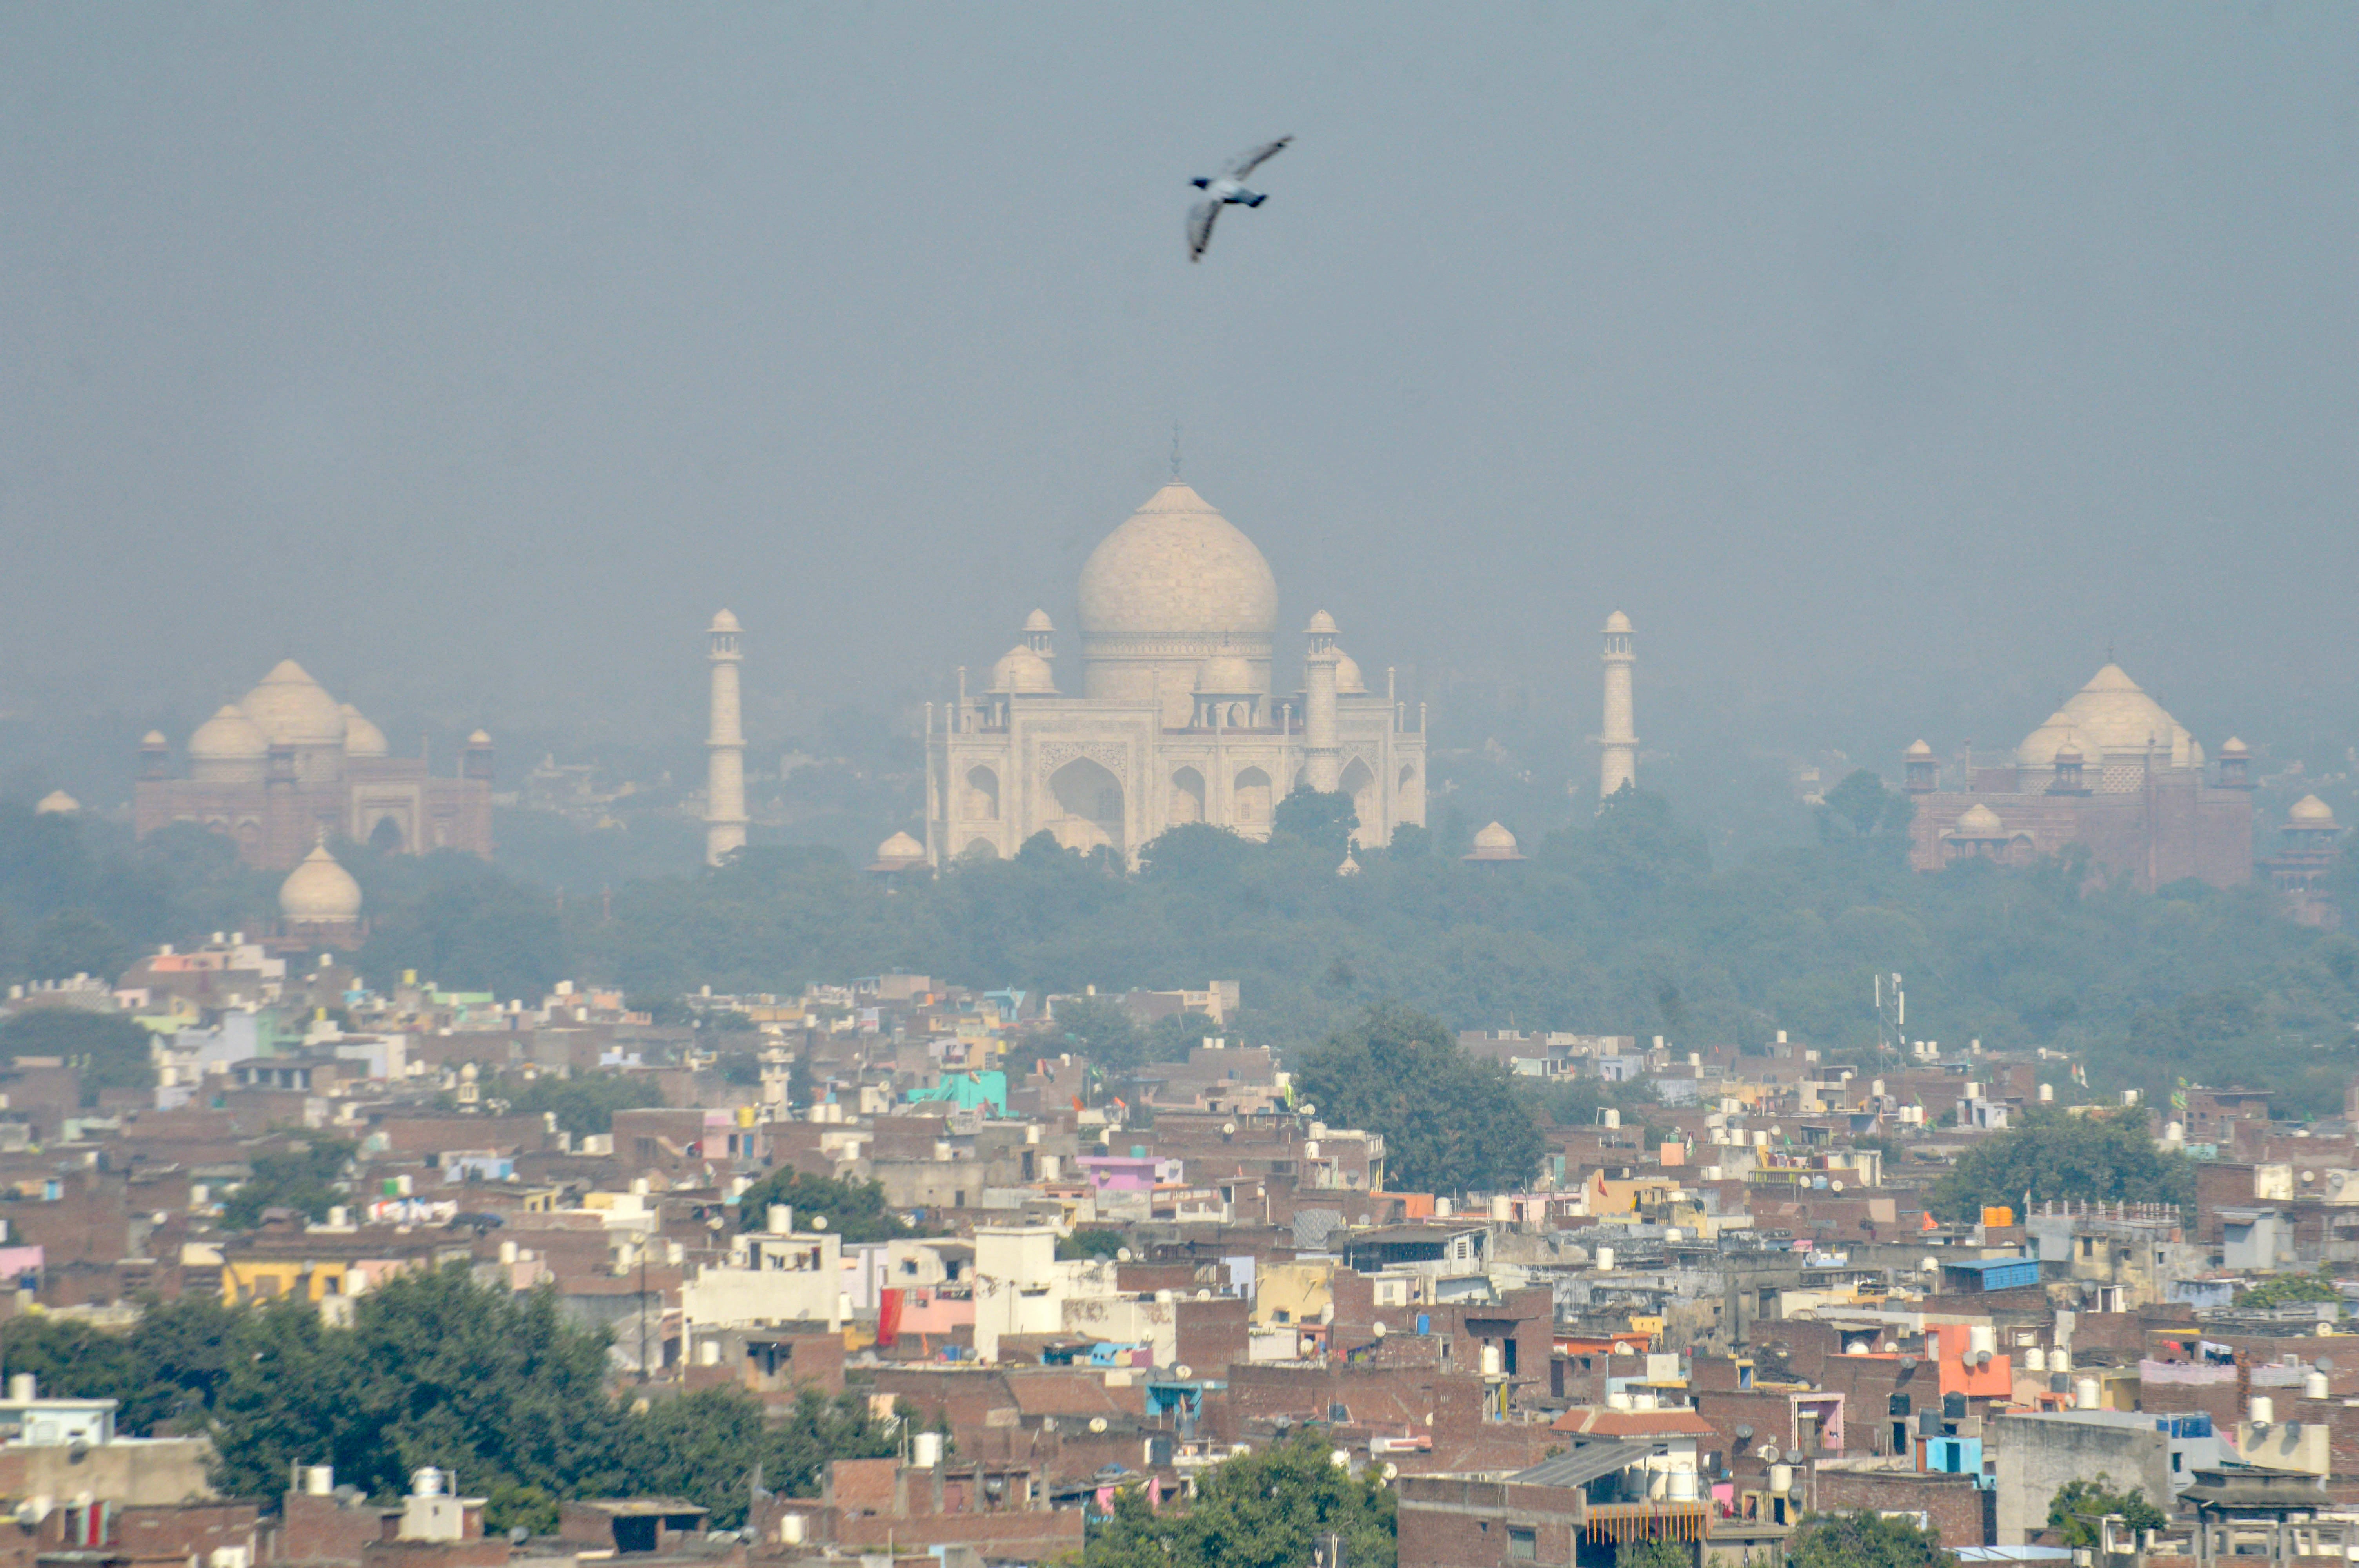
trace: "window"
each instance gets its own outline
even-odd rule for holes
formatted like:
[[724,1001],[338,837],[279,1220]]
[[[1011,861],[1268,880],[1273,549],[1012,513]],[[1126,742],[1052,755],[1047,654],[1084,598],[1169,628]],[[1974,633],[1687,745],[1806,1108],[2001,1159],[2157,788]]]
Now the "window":
[[1537,1557],[1536,1533],[1533,1530],[1510,1528],[1508,1531],[1508,1557],[1515,1560],[1533,1560]]

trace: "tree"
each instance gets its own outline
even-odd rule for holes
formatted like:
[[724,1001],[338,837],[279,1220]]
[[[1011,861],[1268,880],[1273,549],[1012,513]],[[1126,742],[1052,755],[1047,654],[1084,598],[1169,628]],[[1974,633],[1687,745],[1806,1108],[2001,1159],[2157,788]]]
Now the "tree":
[[2027,1191],[2033,1203],[2046,1199],[2148,1202],[2185,1206],[2193,1204],[2193,1164],[2184,1154],[2160,1152],[2139,1123],[2132,1119],[2094,1113],[2074,1116],[2058,1107],[2032,1107],[2021,1122],[1966,1152],[1934,1187],[1930,1200],[1933,1212],[1955,1223],[1976,1217],[1984,1206],[2019,1206]]
[[793,1207],[795,1223],[805,1227],[821,1218],[848,1244],[894,1239],[921,1234],[886,1208],[883,1184],[814,1176],[790,1167],[777,1171],[747,1189],[738,1202],[741,1228],[753,1231],[766,1226],[767,1206],[785,1204]]
[[1111,1000],[1090,997],[1060,1000],[1055,1011],[1056,1041],[1060,1049],[1085,1056],[1103,1073],[1118,1076],[1133,1070],[1145,1059],[1146,1043],[1127,1012]]
[[266,1209],[288,1208],[316,1222],[327,1219],[329,1209],[345,1195],[339,1184],[358,1146],[351,1141],[329,1137],[308,1137],[291,1141],[281,1150],[250,1155],[251,1176],[230,1194],[223,1205],[223,1224],[227,1229],[246,1230],[259,1225]]
[[501,1080],[497,1091],[513,1111],[537,1115],[554,1112],[560,1127],[577,1138],[610,1132],[616,1110],[663,1105],[661,1087],[649,1077],[619,1073],[596,1072],[563,1076],[544,1073],[528,1081]]
[[1811,1516],[1803,1521],[1791,1540],[1788,1560],[1790,1568],[1956,1568],[1958,1559],[1941,1547],[1937,1530],[1920,1529],[1902,1519],[1888,1518],[1864,1511]]
[[1060,1260],[1098,1260],[1112,1259],[1127,1245],[1125,1231],[1113,1228],[1079,1228],[1057,1239],[1054,1255]]
[[156,1079],[148,1031],[126,1016],[67,1008],[41,1008],[24,1011],[0,1024],[0,1057],[56,1057],[79,1071],[83,1104],[94,1104],[100,1090],[109,1088],[152,1089]]
[[1849,774],[1822,795],[1818,818],[1821,838],[1836,838],[1835,824],[1843,824],[1851,838],[1865,838],[1879,833],[1896,835],[1906,831],[1915,814],[1915,805],[1905,793],[1890,790],[1876,773],[1861,768]]
[[1310,1561],[1318,1536],[1330,1532],[1343,1536],[1344,1560],[1354,1568],[1390,1568],[1396,1561],[1396,1498],[1373,1471],[1356,1477],[1333,1461],[1333,1444],[1315,1427],[1256,1452],[1231,1458],[1200,1474],[1196,1498],[1184,1507],[1168,1503],[1160,1512],[1151,1511],[1139,1487],[1118,1490],[1112,1514],[1093,1528],[1084,1551],[1083,1568],[1298,1568]]
[[1380,1132],[1386,1141],[1387,1186],[1447,1194],[1512,1189],[1530,1179],[1545,1149],[1544,1140],[1513,1078],[1502,1066],[1469,1058],[1438,1019],[1405,1008],[1375,1007],[1304,1054],[1294,1072],[1298,1092],[1327,1124]]
[[150,1302],[127,1332],[100,1328],[83,1321],[42,1314],[17,1316],[0,1327],[0,1363],[10,1372],[33,1372],[43,1389],[87,1398],[111,1398],[118,1400],[117,1425],[127,1435],[146,1437],[174,1430],[199,1430],[229,1368],[236,1314],[215,1296],[193,1295],[170,1303]]
[[2108,1515],[2120,1515],[2125,1527],[2132,1530],[2167,1529],[2169,1520],[2162,1509],[2144,1498],[2142,1488],[2133,1488],[2125,1494],[2112,1491],[2109,1476],[2101,1471],[2093,1479],[2075,1478],[2056,1492],[2048,1509],[2047,1527],[2059,1535],[2058,1544],[2073,1548],[2088,1548],[2102,1545],[2102,1519]]
[[1697,1558],[1693,1549],[1680,1543],[1663,1541],[1633,1541],[1616,1546],[1613,1568],[1692,1568]]
[[2273,1278],[2249,1289],[2237,1292],[2234,1304],[2260,1309],[2310,1303],[2339,1302],[2344,1298],[2329,1266],[2322,1263],[2314,1275],[2285,1275]]
[[1321,792],[1300,784],[1276,805],[1272,814],[1272,841],[1298,843],[1316,850],[1331,865],[1341,861],[1359,824],[1353,797],[1343,792]]

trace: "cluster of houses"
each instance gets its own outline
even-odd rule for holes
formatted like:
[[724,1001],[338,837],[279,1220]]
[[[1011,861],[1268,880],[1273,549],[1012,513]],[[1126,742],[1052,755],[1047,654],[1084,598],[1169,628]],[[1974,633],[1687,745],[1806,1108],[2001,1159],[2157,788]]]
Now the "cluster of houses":
[[[545,1558],[900,1563],[1059,1561],[1124,1493],[1179,1508],[1207,1467],[1303,1432],[1397,1490],[1400,1568],[1610,1564],[1628,1543],[1658,1541],[1701,1564],[1777,1564],[1805,1515],[1857,1509],[1911,1519],[1976,1561],[2343,1560],[2359,1550],[2359,1353],[2332,1271],[2359,1275],[2359,1120],[2272,1121],[2266,1093],[2194,1087],[2168,1108],[2097,1107],[2197,1162],[2192,1206],[2038,1195],[1946,1223],[1927,1211],[1930,1188],[1962,1154],[2076,1084],[2067,1060],[1924,1044],[1857,1065],[1783,1037],[1707,1050],[1631,1037],[1468,1033],[1463,1047],[1526,1078],[1612,1086],[1593,1120],[1546,1128],[1547,1153],[1527,1187],[1486,1195],[1400,1191],[1381,1134],[1323,1121],[1270,1049],[1238,1040],[1236,987],[1103,996],[1141,1022],[1196,1013],[1206,1037],[1181,1059],[1109,1068],[1063,1048],[1056,999],[886,975],[792,997],[694,997],[695,1025],[659,1026],[616,994],[563,984],[532,1004],[407,981],[381,994],[335,957],[283,958],[230,935],[194,952],[158,952],[120,979],[27,989],[5,1005],[123,1012],[150,1031],[157,1084],[83,1095],[78,1063],[19,1057],[0,1071],[0,1261],[15,1279],[14,1308],[125,1324],[148,1295],[307,1300],[333,1320],[396,1273],[456,1262],[610,1331],[614,1374],[647,1397],[736,1385],[781,1411],[809,1386],[916,1411],[897,1458],[837,1460],[815,1498],[755,1492],[744,1529],[721,1531],[678,1498],[577,1499],[553,1536],[488,1535],[468,1476],[423,1468],[404,1499],[367,1498],[322,1463],[269,1500],[212,1496],[202,1435],[121,1435],[113,1404],[12,1379],[0,1411],[0,1554],[46,1563],[389,1564],[472,1568]],[[265,1207],[231,1227],[225,1209],[267,1156],[298,1154],[330,1137],[358,1151],[325,1216]],[[879,1186],[897,1231],[765,1200],[787,1170]],[[2049,1508],[2073,1479],[2143,1494],[2168,1523],[2095,1516],[2069,1542]],[[634,1087],[596,1131],[547,1108],[549,1083]]]

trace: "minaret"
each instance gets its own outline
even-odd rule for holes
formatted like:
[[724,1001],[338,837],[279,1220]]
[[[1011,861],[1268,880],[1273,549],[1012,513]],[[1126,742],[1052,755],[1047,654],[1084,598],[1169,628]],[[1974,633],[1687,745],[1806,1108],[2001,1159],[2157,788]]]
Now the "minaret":
[[1634,732],[1633,671],[1635,660],[1632,622],[1618,610],[1611,614],[1603,627],[1603,711],[1601,735],[1601,798],[1610,797],[1626,784],[1635,785],[1635,761],[1637,740]]
[[711,686],[706,822],[708,864],[718,865],[745,844],[747,822],[744,784],[744,738],[741,725],[739,622],[725,609],[717,613],[710,626]]
[[1310,789],[1332,794],[1339,789],[1341,766],[1337,723],[1337,627],[1332,616],[1323,610],[1315,613],[1308,627],[1309,649],[1306,656],[1305,771]]

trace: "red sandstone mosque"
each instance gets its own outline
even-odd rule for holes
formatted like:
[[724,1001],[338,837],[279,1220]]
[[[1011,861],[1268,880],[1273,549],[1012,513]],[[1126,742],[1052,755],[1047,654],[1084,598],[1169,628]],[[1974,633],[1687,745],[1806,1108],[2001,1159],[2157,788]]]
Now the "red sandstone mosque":
[[1929,744],[1919,740],[1906,753],[1906,786],[1918,806],[1911,831],[1911,865],[1926,871],[1976,857],[2021,865],[2082,844],[2106,875],[2149,892],[2190,876],[2221,888],[2248,882],[2256,873],[2249,751],[2231,737],[2213,763],[2196,740],[2119,667],[2110,661],[2062,708],[2029,734],[2004,765],[1979,765],[1971,756],[1947,778]]
[[186,748],[186,776],[175,776],[169,741],[154,730],[142,740],[140,773],[134,797],[136,831],[142,837],[176,822],[195,822],[232,838],[245,862],[262,869],[292,870],[306,861],[326,838],[341,837],[409,854],[452,849],[490,856],[493,743],[480,729],[466,741],[455,775],[434,776],[425,758],[394,758],[383,732],[349,704],[341,705],[293,660],[283,661],[237,703],[226,705],[193,732]]

